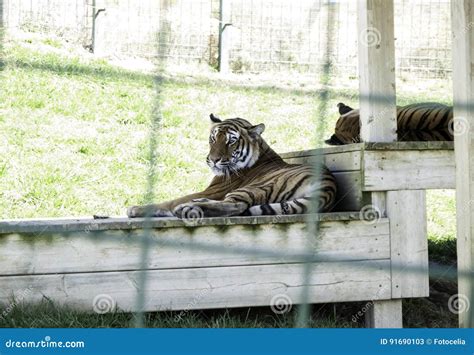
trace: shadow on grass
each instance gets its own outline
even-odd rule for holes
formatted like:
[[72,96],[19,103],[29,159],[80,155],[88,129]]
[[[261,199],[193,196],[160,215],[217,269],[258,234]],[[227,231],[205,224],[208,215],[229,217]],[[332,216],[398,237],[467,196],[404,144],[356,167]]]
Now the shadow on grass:
[[[290,312],[283,314],[274,314],[269,307],[255,307],[251,308],[223,309],[195,311],[178,311],[150,312],[145,314],[145,326],[151,328],[293,328],[297,310],[294,306]],[[6,315],[0,318],[0,328],[47,328],[51,327],[72,328],[125,328],[133,325],[133,314],[121,312],[102,314],[81,312],[64,306],[58,306],[46,300],[42,304],[36,305],[15,304]],[[440,294],[439,292],[429,298],[407,299],[403,300],[403,318],[405,327],[457,327],[457,316],[449,311],[447,304],[450,294]],[[360,302],[313,305],[312,311],[308,325],[312,328],[357,328],[364,327],[364,311],[370,309],[371,301]]]
[[[65,59],[62,63],[60,58],[55,57],[53,61],[49,62],[33,60],[27,60],[11,58],[6,60],[6,65],[22,69],[44,72],[49,72],[57,75],[66,76],[75,76],[88,77],[92,79],[121,81],[126,80],[141,82],[151,85],[156,78],[156,75],[143,73],[116,68],[105,65],[95,64],[88,65],[78,62],[71,63],[69,59]],[[343,99],[353,100],[357,94],[356,90],[327,88],[314,90],[306,89],[287,88],[270,85],[254,85],[234,82],[217,78],[198,78],[191,80],[178,77],[171,78],[166,75],[163,81],[164,84],[168,83],[177,84],[187,87],[224,87],[229,89],[238,90],[249,92],[278,93],[289,93],[299,96],[315,97],[319,96],[321,92],[327,92],[329,95],[328,99],[336,97]]]
[[[269,307],[255,307],[253,308],[221,309],[197,311],[154,312],[146,313],[145,318],[145,326],[151,328],[291,328],[294,324],[296,306],[290,312],[283,314],[274,314]],[[64,306],[58,306],[45,300],[42,304],[34,305],[16,304],[10,312],[0,319],[0,327],[33,328],[58,327],[73,328],[102,328],[106,327],[117,328],[129,327],[133,325],[133,315],[129,313],[119,312],[103,314],[81,312]],[[315,305],[309,321],[310,327],[326,328],[343,327],[362,327],[364,322],[355,322],[351,320],[352,315],[363,305],[356,303],[349,304],[335,304]]]
[[95,65],[89,65],[78,63],[52,63],[48,63],[35,61],[15,60],[10,60],[6,62],[7,66],[11,66],[26,70],[47,71],[59,75],[70,76],[68,75],[79,76],[85,76],[102,79],[115,80],[121,80],[125,79],[137,81],[152,81],[154,77],[153,75],[117,69],[111,67]]
[[[337,88],[329,86],[312,89],[300,89],[292,87],[283,87],[275,85],[264,84],[260,85],[241,83],[218,77],[212,78],[205,78],[199,77],[193,78],[176,76],[172,77],[166,73],[161,83],[165,84],[181,85],[182,87],[207,88],[222,88],[249,93],[267,93],[288,94],[305,97],[313,97],[315,100],[325,95],[324,100],[327,101],[335,99],[349,102],[361,100],[378,100],[382,102],[386,101],[385,95],[371,95],[370,97],[360,94],[357,89],[341,88]],[[62,58],[55,55],[49,55],[50,62],[46,62],[43,54],[42,61],[31,59],[16,58],[13,56],[6,59],[6,65],[29,70],[33,70],[43,72],[49,72],[58,75],[88,77],[92,79],[121,81],[126,80],[132,80],[143,84],[152,87],[154,81],[156,81],[157,75],[144,73],[123,69],[113,67],[107,64],[91,63],[93,64],[86,64],[66,58]],[[402,101],[406,104],[416,102],[411,95],[409,96],[398,95],[397,99]],[[279,77],[275,77],[275,83],[280,81]],[[315,77],[315,83],[319,82]],[[464,105],[460,104],[458,106],[462,107]]]

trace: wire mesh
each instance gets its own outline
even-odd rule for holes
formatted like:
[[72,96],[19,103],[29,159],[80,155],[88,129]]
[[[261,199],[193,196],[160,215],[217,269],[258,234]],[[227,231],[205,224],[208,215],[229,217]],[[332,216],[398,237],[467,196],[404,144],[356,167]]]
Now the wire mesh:
[[[230,3],[231,19],[230,67],[235,72],[284,72],[293,71],[310,74],[320,72],[327,40],[332,41],[331,59],[334,69],[344,75],[357,76],[357,26],[356,1],[346,0],[299,0],[224,0]],[[20,0],[9,2],[7,8],[7,20],[10,27],[52,32],[87,46],[91,46],[92,24],[95,20],[97,53],[110,56],[152,57],[156,55],[154,45],[163,3],[158,0],[96,0],[96,6],[107,10],[93,19],[92,0]],[[413,75],[420,78],[447,78],[451,72],[450,6],[448,0],[395,0],[397,70],[399,75]],[[219,0],[174,0],[166,14],[170,23],[168,50],[164,54],[170,63],[204,64],[216,69],[219,55]],[[325,25],[328,15],[334,22],[334,30],[329,37]]]

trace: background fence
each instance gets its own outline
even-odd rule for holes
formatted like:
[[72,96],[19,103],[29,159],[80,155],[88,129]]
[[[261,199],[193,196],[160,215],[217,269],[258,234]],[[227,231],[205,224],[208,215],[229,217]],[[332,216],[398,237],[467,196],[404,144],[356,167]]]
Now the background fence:
[[[357,1],[344,0],[222,0],[229,9],[229,62],[230,69],[236,72],[297,71],[305,73],[319,72],[327,41],[332,41],[330,57],[334,68],[350,75],[357,75]],[[162,0],[8,0],[6,8],[6,19],[10,27],[56,33],[90,48],[95,37],[95,51],[103,55],[151,57],[156,53],[156,35],[159,28]],[[451,73],[450,12],[448,0],[397,0],[395,5],[397,70],[401,73],[415,73],[419,77],[445,77]],[[167,16],[170,26],[167,30],[167,56],[169,61],[177,63],[203,63],[215,68],[218,66],[220,5],[220,0],[171,0],[171,6]],[[327,19],[330,15],[333,28],[331,38],[327,38]],[[93,5],[98,9],[106,9],[93,19]]]

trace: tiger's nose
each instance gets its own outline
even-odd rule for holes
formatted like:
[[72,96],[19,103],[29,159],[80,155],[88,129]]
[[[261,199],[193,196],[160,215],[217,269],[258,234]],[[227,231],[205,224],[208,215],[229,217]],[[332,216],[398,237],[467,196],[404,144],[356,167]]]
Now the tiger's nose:
[[221,158],[214,158],[210,157],[209,160],[213,165],[214,166],[216,166],[220,164],[225,164],[229,161],[228,160]]
[[208,161],[214,165],[212,166],[216,166],[219,162],[221,162],[222,159],[221,158],[208,156]]

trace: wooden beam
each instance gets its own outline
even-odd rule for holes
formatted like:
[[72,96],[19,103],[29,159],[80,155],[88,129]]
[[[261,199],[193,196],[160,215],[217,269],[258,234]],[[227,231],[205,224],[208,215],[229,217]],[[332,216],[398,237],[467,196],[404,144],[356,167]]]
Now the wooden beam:
[[144,218],[119,218],[94,219],[85,217],[71,218],[22,219],[0,220],[0,236],[13,233],[32,234],[38,237],[45,234],[52,233],[89,232],[119,230],[138,230],[146,228],[158,229],[165,228],[174,228],[187,227],[191,229],[203,226],[225,226],[246,225],[250,227],[257,225],[274,224],[305,223],[309,221],[314,222],[327,222],[360,220],[362,216],[357,212],[338,212],[334,213],[324,213],[308,215],[299,214],[293,215],[242,216],[228,217],[217,217],[197,219],[194,222],[182,220],[175,217],[160,217],[148,219]]
[[[453,126],[455,141],[456,177],[457,233],[458,270],[472,273],[474,264],[474,33],[473,29],[474,19],[474,5],[471,0],[451,0],[452,17],[453,47],[454,118]],[[461,327],[474,327],[474,298],[472,277],[468,278],[461,275],[459,279],[458,288],[459,297],[470,299],[470,307],[462,307],[459,314],[459,323]]]
[[[310,252],[319,260],[339,261],[388,259],[390,256],[389,223],[387,219],[382,219],[375,224],[369,224],[364,221],[345,221],[321,222],[319,236],[313,240],[314,250],[308,251],[306,231],[308,226],[304,222],[281,224],[235,225],[231,227],[211,225],[192,228],[183,227],[161,228],[153,229],[147,233],[156,243],[149,246],[150,257],[146,266],[149,269],[162,269],[230,266],[297,262],[301,260],[301,256]],[[13,275],[52,274],[136,270],[140,268],[141,245],[138,238],[144,235],[144,230],[111,230],[96,232],[88,231],[68,233],[46,232],[36,234],[26,233],[13,233],[0,235],[0,246],[2,250],[0,261],[0,276]],[[245,253],[238,249],[245,248],[262,252],[259,254]],[[196,244],[209,246],[208,250],[195,248]],[[280,253],[273,256],[269,253]]]
[[366,327],[371,328],[400,328],[403,326],[402,321],[402,305],[400,300],[386,300],[382,301],[374,301],[372,306],[371,306],[366,314]]
[[451,189],[455,188],[455,167],[454,154],[453,150],[396,150],[392,151],[386,150],[366,150],[363,155],[362,187],[362,191],[415,190],[420,189],[424,190],[429,189]]
[[426,190],[416,190],[414,191],[391,191],[387,192],[387,212],[390,222],[390,242],[391,246],[392,280],[392,298],[429,297],[429,291],[428,254],[426,199]]
[[[220,267],[184,268],[146,271],[148,280],[145,297],[145,311],[202,309],[217,308],[263,306],[273,305],[275,298],[280,297],[289,305],[302,303],[302,288],[309,287],[309,302],[314,303],[363,301],[370,299],[386,299],[390,297],[391,290],[390,273],[390,260],[380,260],[312,264],[312,273],[307,281],[304,277],[304,263]],[[61,305],[67,305],[73,308],[92,311],[98,298],[103,298],[116,305],[118,310],[129,311],[136,311],[137,282],[139,277],[139,271],[121,271],[15,276],[0,276],[0,307],[19,299],[26,303],[40,303],[47,299]],[[113,311],[113,306],[108,311]]]
[[395,56],[394,37],[394,11],[393,0],[359,0],[358,4],[359,60],[361,139],[365,142],[391,142],[397,140],[396,131],[397,126],[396,119]]
[[[358,0],[358,24],[360,99],[361,140],[365,142],[392,142],[397,140],[395,69],[394,22],[394,7],[393,0]],[[366,314],[367,325],[377,327],[401,327],[401,299],[375,302]],[[386,192],[372,192],[370,196],[371,204],[370,208],[383,215],[386,213]]]

